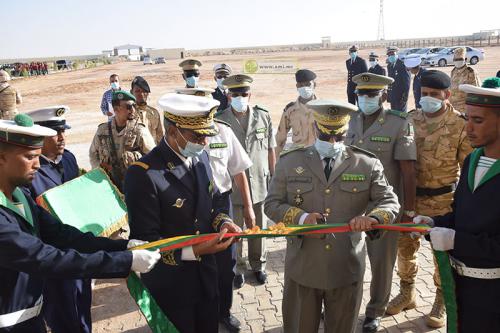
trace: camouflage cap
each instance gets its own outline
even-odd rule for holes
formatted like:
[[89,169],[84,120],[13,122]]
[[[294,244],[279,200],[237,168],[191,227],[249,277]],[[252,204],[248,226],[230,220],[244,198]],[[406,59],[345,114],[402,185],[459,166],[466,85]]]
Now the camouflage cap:
[[359,110],[355,105],[348,103],[334,100],[320,99],[308,101],[307,106],[313,110],[313,115],[316,125],[320,132],[329,135],[334,135],[341,134],[347,131],[348,125],[350,118],[350,113]]
[[466,48],[464,47],[459,47],[455,49],[453,53],[454,55],[453,59],[466,59]]

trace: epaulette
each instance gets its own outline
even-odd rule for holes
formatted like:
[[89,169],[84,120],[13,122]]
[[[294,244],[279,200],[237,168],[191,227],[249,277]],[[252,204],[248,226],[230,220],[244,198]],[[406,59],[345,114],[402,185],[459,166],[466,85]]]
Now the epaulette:
[[143,162],[138,161],[131,163],[131,166],[135,165],[140,167],[146,170],[150,169],[149,168],[149,165]]
[[296,103],[293,101],[289,103],[285,106],[285,107],[283,111],[284,112],[290,107]]
[[269,111],[265,109],[258,105],[255,105],[254,109],[255,108],[262,111],[269,113]]
[[409,111],[408,110],[408,114],[413,113],[417,111],[416,107],[415,109],[413,109]]
[[107,127],[107,123],[109,122],[104,122],[106,123],[102,123],[98,125],[98,127],[105,126]]
[[388,112],[387,113],[397,116],[401,118],[406,119],[408,117],[408,113],[407,112],[403,112],[395,110],[388,110]]
[[461,118],[466,121],[467,121],[467,117],[465,113],[461,112],[459,116],[459,118]]
[[369,151],[363,149],[353,145],[351,145],[347,146],[354,150],[365,154],[371,157],[377,158],[377,156],[373,153]]
[[231,125],[228,123],[224,121],[217,118],[214,118],[214,121],[218,123],[223,124],[231,128]]
[[470,66],[468,66],[466,67],[469,72],[474,72],[474,69]]
[[297,145],[287,149],[283,150],[280,154],[280,157],[285,155],[291,152],[297,151],[300,150],[304,150],[305,148],[305,146],[303,145]]

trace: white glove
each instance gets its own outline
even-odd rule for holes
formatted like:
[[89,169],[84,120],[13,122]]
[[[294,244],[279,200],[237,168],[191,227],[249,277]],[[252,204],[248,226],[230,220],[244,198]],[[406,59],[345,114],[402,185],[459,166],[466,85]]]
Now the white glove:
[[131,248],[135,247],[149,243],[150,242],[140,240],[132,239],[128,241],[127,245],[127,249],[131,249]]
[[434,250],[442,251],[446,251],[454,249],[455,230],[447,228],[437,227],[433,227],[430,232],[430,237],[432,245]]
[[413,223],[418,224],[426,224],[430,226],[430,227],[434,227],[434,221],[431,217],[420,215],[418,215],[413,218]]
[[161,257],[159,250],[154,251],[144,250],[133,250],[132,253],[133,256],[131,270],[137,272],[142,273],[146,273],[150,271],[155,265]]

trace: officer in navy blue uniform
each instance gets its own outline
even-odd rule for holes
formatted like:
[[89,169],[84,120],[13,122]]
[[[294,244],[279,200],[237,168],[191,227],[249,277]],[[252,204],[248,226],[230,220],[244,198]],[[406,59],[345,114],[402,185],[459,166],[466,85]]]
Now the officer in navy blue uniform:
[[467,135],[472,147],[476,148],[464,161],[459,182],[455,192],[451,212],[445,215],[432,218],[425,216],[414,217],[414,222],[419,223],[423,222],[433,226],[430,233],[430,239],[434,250],[448,251],[454,276],[458,315],[458,332],[500,332],[500,310],[498,303],[500,296],[500,208],[498,204],[500,200],[499,190],[500,184],[500,78],[484,79],[482,87],[470,85],[461,85],[459,89],[467,93],[466,99]]
[[222,111],[226,109],[229,105],[228,106],[227,88],[221,83],[232,74],[232,68],[227,64],[222,63],[214,65],[214,80],[216,81],[217,85],[214,92],[212,93],[212,97],[220,102],[218,109],[218,111]]
[[354,45],[349,48],[349,52],[350,58],[346,62],[346,67],[348,72],[347,81],[347,92],[348,102],[352,104],[356,105],[357,101],[357,97],[355,92],[356,84],[351,80],[355,75],[367,72],[368,68],[365,60],[357,55],[359,49],[357,45]]
[[369,55],[369,67],[368,72],[375,74],[380,75],[386,76],[387,74],[386,70],[379,63],[379,57],[375,52],[371,52]]
[[95,237],[90,233],[83,233],[68,225],[63,224],[43,209],[35,204],[33,200],[18,187],[29,185],[39,167],[39,157],[44,138],[56,135],[55,130],[35,125],[30,117],[24,114],[18,114],[14,121],[0,120],[0,249],[0,333],[46,333],[45,325],[40,314],[43,304],[42,294],[44,278],[115,278],[127,276],[131,269],[144,273],[150,270],[160,258],[159,253],[145,250],[125,251],[132,244],[137,244],[137,240],[127,241]]
[[391,105],[391,109],[394,110],[405,112],[407,111],[407,104],[410,87],[410,74],[407,70],[403,61],[398,58],[398,54],[399,48],[395,47],[390,47],[387,49],[388,63],[387,69],[388,71],[388,76],[394,79],[394,82],[388,87],[388,100]]
[[[27,113],[34,120],[35,124],[53,129],[58,134],[52,137],[45,137],[40,158],[40,167],[28,189],[34,199],[48,190],[62,184],[79,176],[79,168],[75,156],[69,151],[65,149],[65,130],[71,128],[66,122],[65,115],[70,111],[67,106],[62,105],[35,110]],[[91,279],[73,279],[69,280],[53,279],[47,279],[43,291],[44,298],[43,315],[53,333],[75,332],[92,333],[91,306],[92,293],[91,286]]]
[[421,78],[422,74],[427,70],[421,66],[421,59],[420,55],[416,54],[414,55],[410,55],[405,58],[404,61],[405,66],[410,73],[414,75],[413,84],[413,92],[415,103],[415,108],[420,110],[421,106],[420,104],[421,92]]
[[193,333],[198,332],[209,333],[218,331],[218,273],[214,253],[224,250],[232,243],[233,239],[221,240],[225,231],[234,232],[242,231],[232,221],[229,216],[229,201],[227,196],[223,197],[215,185],[210,167],[208,155],[204,149],[208,142],[208,137],[218,134],[213,118],[220,102],[205,97],[179,94],[166,94],[160,98],[159,105],[164,112],[166,133],[165,137],[160,144],[128,169],[125,179],[125,198],[128,209],[131,237],[149,241],[175,236],[219,232],[219,237],[207,242],[178,250],[162,252],[162,263],[148,274],[143,274],[141,278],[165,314],[181,333]]

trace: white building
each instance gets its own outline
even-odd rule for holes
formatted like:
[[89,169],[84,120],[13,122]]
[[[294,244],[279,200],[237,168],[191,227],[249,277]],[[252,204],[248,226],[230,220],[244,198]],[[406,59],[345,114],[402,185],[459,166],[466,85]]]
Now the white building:
[[113,49],[113,55],[116,56],[125,56],[130,60],[134,61],[138,61],[141,60],[141,56],[143,53],[143,47],[138,45],[125,44],[127,45],[115,46]]

